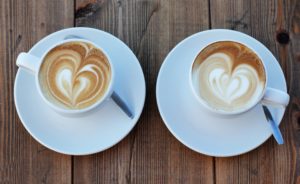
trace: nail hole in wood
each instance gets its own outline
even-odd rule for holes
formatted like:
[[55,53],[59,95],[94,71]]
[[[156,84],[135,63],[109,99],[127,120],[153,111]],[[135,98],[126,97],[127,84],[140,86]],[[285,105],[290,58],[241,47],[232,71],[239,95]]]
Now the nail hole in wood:
[[281,31],[277,33],[276,38],[279,43],[284,45],[289,43],[290,38],[288,32],[286,31]]

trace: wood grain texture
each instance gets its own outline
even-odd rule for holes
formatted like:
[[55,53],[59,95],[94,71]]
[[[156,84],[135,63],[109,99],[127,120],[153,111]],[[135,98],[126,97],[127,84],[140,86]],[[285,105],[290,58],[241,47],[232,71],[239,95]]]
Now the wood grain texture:
[[[195,0],[184,1],[174,0],[40,0],[33,1],[9,0],[0,2],[0,122],[0,183],[173,183],[257,183],[300,184],[300,86],[299,81],[300,69],[300,0],[251,1],[245,0],[207,0],[203,1]],[[120,143],[108,150],[94,155],[73,157],[59,154],[49,150],[38,143],[26,132],[17,115],[13,100],[13,87],[16,71],[15,60],[18,53],[30,49],[34,43],[46,35],[74,24],[78,26],[94,27],[111,33],[121,39],[131,48],[138,58],[145,74],[147,89],[147,95],[144,110],[138,123],[132,132]],[[286,145],[278,146],[272,138],[258,148],[244,155],[228,158],[215,158],[202,155],[192,151],[184,146],[172,136],[165,126],[159,114],[156,103],[155,92],[156,79],[160,67],[168,52],[181,40],[192,34],[210,28],[225,28],[239,30],[256,38],[267,46],[280,62],[286,77],[291,100],[281,126]]]
[[272,138],[255,150],[243,155],[231,158],[216,158],[216,183],[276,183],[280,184],[284,183],[291,184],[300,182],[299,175],[299,145],[300,141],[299,136],[299,91],[299,81],[295,78],[299,78],[299,66],[300,62],[296,60],[296,53],[299,53],[299,0],[284,1],[280,0],[276,1],[235,1],[231,0],[226,2],[219,0],[210,0],[211,16],[211,22],[212,28],[226,28],[238,30],[246,33],[256,38],[268,47],[277,58],[285,73],[288,85],[288,90],[291,96],[291,103],[287,109],[282,123],[280,127],[282,131],[285,142],[284,146],[279,146]]
[[0,96],[0,183],[70,183],[71,181],[71,157],[59,154],[49,150],[36,142],[26,131],[22,125],[17,115],[14,104],[13,93],[13,88],[15,76],[17,69],[15,62],[17,54],[22,51],[28,51],[33,44],[46,35],[56,30],[73,25],[73,12],[74,8],[72,0],[35,1],[11,0],[9,1],[0,1],[0,56],[1,60],[0,65],[0,87],[1,91]]
[[209,28],[208,9],[208,1],[202,1],[192,0],[187,3],[183,1],[167,0],[117,0],[113,1],[97,0],[93,1],[81,0],[76,0],[76,26],[84,26],[95,27],[110,32],[124,41],[133,51],[137,56],[142,66],[145,76],[147,87],[147,95],[144,110],[140,119],[137,125],[131,133],[121,143],[106,151],[87,157],[74,157],[74,182],[77,183],[153,183],[213,183],[213,158],[198,154],[190,150],[177,141],[169,132],[162,121],[158,112],[155,95],[155,88],[157,75],[160,67],[167,53],[180,41],[186,37],[196,32]]
[[289,1],[289,2],[283,6],[283,10],[285,19],[285,28],[289,34],[290,38],[290,42],[286,46],[282,46],[282,55],[291,63],[291,67],[289,71],[287,71],[290,75],[290,93],[292,97],[291,100],[288,117],[289,117],[288,121],[290,128],[288,134],[290,134],[291,138],[293,142],[291,151],[294,157],[294,161],[292,164],[292,172],[291,176],[293,182],[299,184],[300,182],[300,84],[299,80],[300,72],[300,0]]

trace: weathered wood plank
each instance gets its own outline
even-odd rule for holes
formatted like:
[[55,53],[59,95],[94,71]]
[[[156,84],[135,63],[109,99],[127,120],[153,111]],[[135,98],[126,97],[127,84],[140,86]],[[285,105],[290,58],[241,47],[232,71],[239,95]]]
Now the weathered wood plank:
[[16,112],[13,99],[13,88],[15,76],[17,69],[15,62],[17,54],[22,51],[28,51],[32,45],[44,36],[56,30],[73,25],[73,18],[74,6],[72,0],[36,1],[10,0],[10,1],[0,1],[0,56],[1,60],[0,65],[0,87],[1,91],[0,96],[0,183],[71,183],[71,157],[59,154],[49,150],[39,144],[26,132],[19,119]]
[[[293,155],[292,171],[290,175],[293,182],[299,184],[300,182],[300,85],[299,81],[300,71],[300,1],[294,0],[284,3],[283,10],[284,14],[285,22],[283,29],[287,29],[286,30],[289,35],[287,39],[280,40],[288,44],[281,44],[281,56],[286,62],[287,60],[290,66],[288,69],[290,72],[290,93],[292,97],[291,99],[290,106],[288,113],[289,126],[288,133],[292,143],[292,150],[290,150],[291,154]],[[286,170],[281,172],[287,172]],[[290,42],[285,42],[287,40]]]
[[[230,158],[216,158],[216,183],[293,183],[300,182],[299,175],[299,145],[300,141],[299,136],[299,93],[299,62],[297,58],[299,54],[299,1],[295,0],[287,1],[277,0],[279,1],[237,1],[231,0],[226,2],[219,0],[210,0],[211,10],[211,22],[212,28],[224,28],[235,29],[251,35],[259,40],[269,48],[280,62],[286,76],[289,92],[291,95],[291,103],[287,109],[284,119],[280,127],[286,143],[280,147],[272,138],[257,149],[241,156]],[[291,41],[287,40],[289,34]]]
[[74,183],[148,183],[213,183],[213,159],[194,152],[190,150],[177,141],[169,132],[163,123],[158,112],[155,96],[155,87],[157,75],[160,67],[167,53],[180,41],[186,37],[196,32],[209,28],[208,1],[202,1],[192,0],[188,3],[184,1],[166,0],[117,0],[113,1],[97,0],[76,0],[76,26],[84,26],[95,27],[110,32],[124,41],[133,51],[138,57],[142,66],[145,75],[147,87],[147,96],[144,110],[140,120],[135,128],[122,142],[110,149],[101,153],[86,157],[74,157]]

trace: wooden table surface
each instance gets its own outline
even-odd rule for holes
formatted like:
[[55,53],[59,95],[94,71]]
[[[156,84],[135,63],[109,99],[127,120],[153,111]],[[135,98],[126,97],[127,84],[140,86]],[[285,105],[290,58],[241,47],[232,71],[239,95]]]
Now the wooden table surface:
[[[72,0],[1,0],[0,5],[0,146],[0,183],[138,183],[243,183],[270,183],[285,184],[300,183],[300,30],[300,0],[226,0]],[[15,64],[16,57],[20,51],[28,51],[32,45],[45,36],[60,29],[76,26],[83,26],[92,27],[107,31],[123,40],[133,51],[138,58],[145,74],[147,89],[147,96],[144,109],[140,119],[135,127],[129,135],[117,145],[103,152],[87,156],[70,156],[57,153],[46,148],[35,141],[24,128],[19,119],[14,105],[13,88],[17,68]],[[258,148],[246,154],[228,158],[218,158],[206,156],[190,150],[174,138],[163,123],[156,104],[155,91],[156,78],[160,67],[168,52],[179,42],[191,34],[213,28],[227,28],[241,31],[254,37],[267,46],[277,58],[285,74],[291,99],[280,127],[286,144],[280,146],[271,138]]]

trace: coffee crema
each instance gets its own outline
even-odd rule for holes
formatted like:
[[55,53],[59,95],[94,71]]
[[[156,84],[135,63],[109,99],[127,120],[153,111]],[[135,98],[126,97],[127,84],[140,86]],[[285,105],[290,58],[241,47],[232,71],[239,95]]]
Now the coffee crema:
[[39,81],[42,92],[47,99],[54,104],[66,109],[82,109],[92,105],[101,99],[108,89],[111,79],[111,68],[108,59],[103,52],[89,43],[81,41],[72,41],[57,46],[48,52],[48,54],[44,57],[39,74]]
[[265,88],[266,78],[263,64],[259,57],[251,50],[247,47],[239,43],[231,41],[221,41],[210,44],[201,51],[196,58],[192,67],[192,79],[195,90],[198,94],[206,103],[208,105],[214,109],[228,112],[241,111],[254,105],[261,96]]

